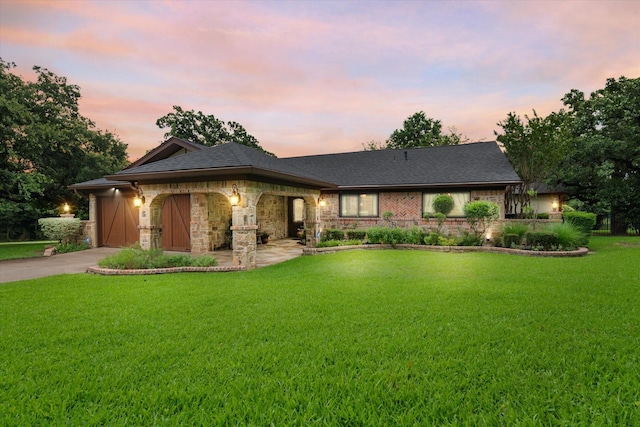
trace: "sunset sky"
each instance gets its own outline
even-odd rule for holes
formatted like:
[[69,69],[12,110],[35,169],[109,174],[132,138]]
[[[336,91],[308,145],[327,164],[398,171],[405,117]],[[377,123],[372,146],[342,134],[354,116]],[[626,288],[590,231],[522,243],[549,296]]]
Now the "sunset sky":
[[407,117],[420,110],[475,140],[493,140],[497,122],[503,120],[510,111],[529,115],[533,109],[544,115],[562,107],[561,97],[574,87],[586,93],[604,87],[607,77],[640,77],[640,1],[410,1],[274,1],[247,2],[225,1],[0,1],[0,58],[18,64],[17,72],[27,79],[33,79],[32,65],[44,66],[82,89],[81,113],[96,122],[98,128],[116,133],[129,147],[129,155],[134,160],[163,140],[164,131],[155,126],[155,120],[171,111],[173,105],[214,115],[221,120],[239,122],[267,149],[280,157],[361,150],[364,142],[385,140]]

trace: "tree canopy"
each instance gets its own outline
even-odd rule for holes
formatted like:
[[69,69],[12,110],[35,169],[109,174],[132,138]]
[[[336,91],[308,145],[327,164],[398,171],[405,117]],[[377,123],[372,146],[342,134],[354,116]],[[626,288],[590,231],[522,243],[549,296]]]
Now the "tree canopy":
[[385,143],[374,141],[362,145],[365,151],[384,149],[398,149],[422,147],[448,145],[456,145],[462,142],[466,142],[468,138],[462,134],[458,134],[456,127],[449,127],[449,134],[443,133],[441,121],[426,116],[425,112],[419,111],[407,118],[403,123],[403,128],[394,130]]
[[128,164],[126,146],[114,134],[97,129],[93,122],[79,113],[78,102],[81,97],[79,86],[68,84],[66,78],[58,76],[45,68],[33,66],[38,80],[30,83],[12,72],[15,64],[0,60],[0,163],[0,238],[30,237],[34,234],[37,218],[58,213],[57,209],[65,202],[70,203],[79,215],[86,216],[88,204],[67,188],[71,184],[104,176],[122,169]]
[[494,132],[497,140],[504,148],[507,157],[522,181],[522,185],[509,187],[505,198],[506,211],[520,215],[530,202],[530,190],[533,183],[544,183],[550,180],[555,174],[560,163],[565,155],[570,138],[569,126],[570,118],[565,112],[554,112],[545,117],[540,117],[534,109],[533,116],[524,115],[524,120],[514,112],[509,113],[504,121],[497,123],[503,132]]
[[572,196],[584,202],[589,210],[599,214],[609,210],[612,215],[612,232],[623,233],[629,225],[640,231],[640,78],[630,79],[621,76],[618,80],[612,78],[608,79],[604,88],[594,91],[587,99],[582,91],[573,89],[562,98],[572,117],[572,138],[570,148],[563,161],[557,181],[563,184]]
[[212,115],[206,115],[200,111],[196,112],[193,110],[186,111],[182,107],[173,105],[173,111],[156,120],[156,124],[160,129],[169,128],[164,135],[165,139],[172,136],[181,138],[204,145],[212,146],[227,142],[234,142],[258,149],[274,157],[274,154],[263,149],[256,138],[248,133],[242,125],[236,122],[230,121],[226,123]]

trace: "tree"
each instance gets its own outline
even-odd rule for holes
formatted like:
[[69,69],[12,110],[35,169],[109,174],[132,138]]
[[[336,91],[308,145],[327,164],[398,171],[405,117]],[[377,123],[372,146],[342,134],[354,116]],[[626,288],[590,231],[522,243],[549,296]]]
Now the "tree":
[[234,142],[258,149],[271,156],[275,155],[263,149],[256,138],[248,133],[244,127],[236,122],[230,121],[226,123],[220,120],[213,115],[206,115],[200,111],[196,112],[193,110],[185,111],[179,106],[173,105],[173,111],[156,120],[156,124],[160,129],[168,128],[168,130],[164,135],[165,139],[173,136],[181,138],[204,145],[212,146],[227,142]]
[[612,233],[626,233],[627,227],[632,226],[636,231],[640,230],[640,78],[630,79],[621,76],[617,81],[612,78],[608,79],[604,88],[594,91],[587,100],[583,92],[573,89],[562,98],[573,118],[571,147],[563,162],[558,182],[564,184],[571,195],[585,202],[587,208],[597,213],[607,210],[612,214]]
[[452,133],[448,135],[443,134],[441,121],[426,117],[424,112],[420,111],[407,118],[403,124],[403,128],[394,130],[390,137],[386,142],[385,148],[399,149],[419,147],[450,145],[454,145],[466,141],[466,137],[455,133],[456,131],[455,127],[449,129]]
[[15,64],[0,60],[0,184],[0,229],[5,238],[32,237],[39,217],[56,213],[56,208],[66,201],[75,206],[78,214],[83,217],[88,210],[87,203],[66,187],[80,181],[98,178],[122,169],[128,164],[126,146],[113,134],[96,129],[95,124],[78,112],[78,101],[81,97],[79,86],[68,84],[65,77],[61,77],[46,69],[37,66],[33,67],[37,77],[37,82],[27,82],[11,72]]
[[540,117],[534,109],[532,117],[525,115],[523,120],[513,112],[509,113],[505,120],[496,124],[502,128],[502,133],[494,131],[497,140],[504,148],[507,157],[522,181],[521,185],[509,187],[505,196],[505,211],[520,214],[530,205],[530,191],[532,183],[548,181],[552,179],[567,149],[570,140],[569,115],[562,111],[552,113],[546,117]]

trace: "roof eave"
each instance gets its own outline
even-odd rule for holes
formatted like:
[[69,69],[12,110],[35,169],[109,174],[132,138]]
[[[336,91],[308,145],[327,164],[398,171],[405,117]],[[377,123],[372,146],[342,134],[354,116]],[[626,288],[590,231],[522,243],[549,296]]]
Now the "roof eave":
[[321,188],[335,188],[335,184],[319,180],[267,169],[250,166],[239,166],[235,167],[216,168],[206,169],[195,169],[175,171],[146,172],[140,173],[124,173],[105,176],[106,180],[114,180],[119,181],[126,180],[130,182],[159,181],[169,181],[177,179],[194,178],[213,178],[221,176],[238,175],[253,175],[273,179],[290,181],[294,183],[306,185]]
[[427,184],[423,183],[411,184],[399,184],[379,185],[375,184],[359,185],[338,185],[337,190],[350,190],[371,189],[394,190],[425,188],[441,188],[464,187],[471,187],[475,188],[482,187],[487,187],[504,186],[518,184],[522,181],[492,181],[490,182],[461,182],[439,183],[433,183]]

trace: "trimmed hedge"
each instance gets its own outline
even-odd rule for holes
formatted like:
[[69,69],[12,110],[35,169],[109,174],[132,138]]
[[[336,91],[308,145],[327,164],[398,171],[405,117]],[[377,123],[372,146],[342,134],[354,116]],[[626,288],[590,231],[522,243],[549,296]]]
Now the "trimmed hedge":
[[47,239],[54,240],[64,244],[73,243],[76,237],[81,233],[82,229],[81,220],[78,218],[71,218],[54,217],[50,218],[39,218],[38,223],[42,232]]
[[346,233],[348,241],[349,240],[364,240],[366,237],[366,230],[348,230]]
[[590,235],[596,223],[596,214],[587,212],[577,211],[573,211],[571,212],[563,212],[563,217],[564,221],[571,224],[586,235]]
[[343,240],[345,236],[345,234],[343,230],[337,229],[326,229],[322,234],[321,241],[339,240]]
[[454,201],[452,196],[448,194],[439,194],[433,199],[432,205],[434,212],[444,214],[445,216],[449,214],[452,210],[454,205]]
[[547,250],[551,250],[558,246],[558,235],[552,231],[544,230],[538,231],[530,231],[526,233],[526,237],[527,245],[535,250],[539,249],[547,251]]

